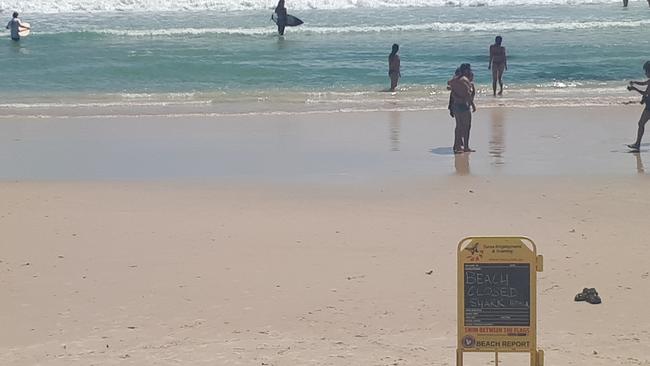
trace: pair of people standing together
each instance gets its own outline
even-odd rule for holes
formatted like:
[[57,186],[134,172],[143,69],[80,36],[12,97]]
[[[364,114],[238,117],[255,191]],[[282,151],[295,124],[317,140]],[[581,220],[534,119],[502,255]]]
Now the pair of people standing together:
[[[453,152],[456,154],[464,152],[473,152],[469,144],[472,117],[472,113],[476,111],[474,100],[476,94],[476,90],[473,82],[474,76],[469,63],[464,63],[457,69],[453,78],[448,81],[448,85],[451,90],[448,108],[451,116],[455,118],[456,124],[454,136]],[[490,46],[490,52],[488,69],[492,70],[493,88],[493,95],[497,96],[497,82],[499,86],[498,96],[503,94],[503,84],[502,79],[504,71],[507,70],[506,48],[502,46],[502,36],[496,36],[494,44]]]
[[[450,114],[456,121],[453,150],[454,154],[465,152],[472,152],[469,143],[472,114],[476,109],[474,102],[476,91],[473,81],[474,75],[471,69],[471,65],[467,63],[463,63],[456,71],[454,77],[448,81],[448,86],[451,90],[448,108],[449,108]],[[497,93],[496,88],[498,82],[500,88],[498,94],[502,96],[503,90],[502,76],[507,67],[507,61],[505,47],[502,46],[502,36],[497,36],[494,44],[490,46],[490,55],[488,69],[492,70],[493,82],[493,92],[496,97]],[[388,58],[389,68],[389,75],[391,82],[390,91],[394,91],[400,76],[400,59],[397,53],[400,47],[396,44],[393,44],[391,53]]]

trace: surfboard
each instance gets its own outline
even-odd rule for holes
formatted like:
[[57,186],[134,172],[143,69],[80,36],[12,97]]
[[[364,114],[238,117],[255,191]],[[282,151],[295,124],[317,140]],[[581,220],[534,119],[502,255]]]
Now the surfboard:
[[[294,26],[298,26],[304,23],[303,22],[303,21],[296,17],[291,15],[287,15],[287,22],[286,26],[292,27]],[[277,14],[274,12],[271,18],[277,25],[278,19]]]
[[[19,36],[21,37],[25,37],[29,35],[30,33],[30,29],[28,29],[20,28],[19,32]],[[23,25],[29,27],[31,27],[29,23],[23,22],[20,23]]]

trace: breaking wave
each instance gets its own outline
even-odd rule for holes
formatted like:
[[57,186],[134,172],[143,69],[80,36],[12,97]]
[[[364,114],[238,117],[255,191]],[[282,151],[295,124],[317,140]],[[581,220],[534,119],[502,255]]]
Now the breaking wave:
[[[276,4],[276,0],[59,0],[55,1],[49,0],[0,0],[0,13],[8,13],[15,10],[22,12],[39,13],[64,13],[85,12],[89,13],[127,11],[139,12],[144,11],[152,12],[161,11],[232,11],[272,9]],[[554,5],[587,5],[596,4],[619,3],[619,0],[292,0],[290,6],[291,10],[320,9],[382,8],[411,7],[471,6]]]

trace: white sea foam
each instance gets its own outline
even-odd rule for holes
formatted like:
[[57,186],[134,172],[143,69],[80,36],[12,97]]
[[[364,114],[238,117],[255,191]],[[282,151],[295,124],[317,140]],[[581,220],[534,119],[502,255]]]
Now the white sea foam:
[[[384,26],[349,26],[331,27],[305,26],[294,29],[292,33],[321,34],[367,33],[422,31],[451,32],[488,32],[550,30],[580,30],[626,28],[642,28],[650,26],[650,19],[646,20],[628,21],[610,21],[560,22],[505,22],[477,23],[440,22]],[[254,36],[274,34],[275,29],[267,27],[253,27],[247,28],[242,27],[238,28],[178,28],[156,29],[85,29],[80,31],[84,33],[134,37],[158,37],[188,35],[233,35]],[[49,32],[45,31],[38,34],[55,34],[60,32]]]
[[[23,12],[40,13],[98,12],[129,11],[199,11],[206,10],[231,11],[272,9],[276,4],[277,0],[56,0],[0,0],[0,12],[10,12],[16,10]],[[361,8],[401,7],[470,6],[535,5],[549,4],[564,5],[619,3],[619,0],[291,0],[291,9],[297,10],[312,9],[338,9]]]
[[641,20],[637,21],[596,21],[574,22],[494,22],[490,23],[482,22],[471,23],[449,22],[438,22],[418,24],[413,24],[386,26],[353,26],[331,27],[305,27],[301,29],[303,32],[324,33],[360,33],[383,32],[416,31],[440,31],[449,32],[512,31],[539,30],[566,30],[589,29],[624,28],[633,28],[642,27],[650,25],[650,20]]
[[249,36],[260,35],[275,33],[275,30],[268,27],[255,27],[251,28],[188,28],[166,29],[131,29],[127,30],[123,29],[107,29],[85,30],[82,32],[112,35],[138,37],[163,36],[190,35],[203,35],[210,34],[233,35],[245,35]]
[[[201,93],[184,93],[100,94],[83,97],[76,95],[58,97],[56,101],[3,101],[0,105],[0,118],[56,116],[66,117],[87,116],[104,116],[111,114],[117,116],[190,115],[199,116],[253,114],[310,113],[358,111],[415,110],[447,109],[448,93],[444,85],[433,85],[425,86],[405,85],[395,94],[376,91],[361,90],[284,93],[280,95],[270,94],[266,91],[247,92],[230,95],[219,92]],[[595,82],[588,85],[571,85],[549,84],[542,86],[529,85],[507,88],[503,98],[492,98],[488,85],[478,85],[477,103],[481,109],[506,105],[513,108],[591,106],[625,105],[630,104],[639,108],[638,99],[633,97],[622,87],[614,85],[600,85]]]

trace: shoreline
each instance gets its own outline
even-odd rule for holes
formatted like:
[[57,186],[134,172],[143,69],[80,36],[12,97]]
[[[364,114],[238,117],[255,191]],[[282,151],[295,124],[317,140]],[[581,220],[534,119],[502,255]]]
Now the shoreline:
[[[400,84],[396,93],[374,90],[352,89],[316,91],[284,90],[266,90],[230,93],[218,92],[136,93],[45,94],[37,96],[5,95],[0,106],[0,119],[20,117],[45,118],[56,117],[77,117],[170,116],[187,117],[204,116],[208,117],[250,115],[300,114],[350,112],[425,111],[447,109],[448,92],[444,86]],[[482,108],[548,108],[571,107],[600,107],[638,104],[639,99],[621,86],[596,87],[568,86],[537,88],[533,86],[514,86],[506,84],[505,96],[493,97],[488,85],[477,85],[477,107]]]

